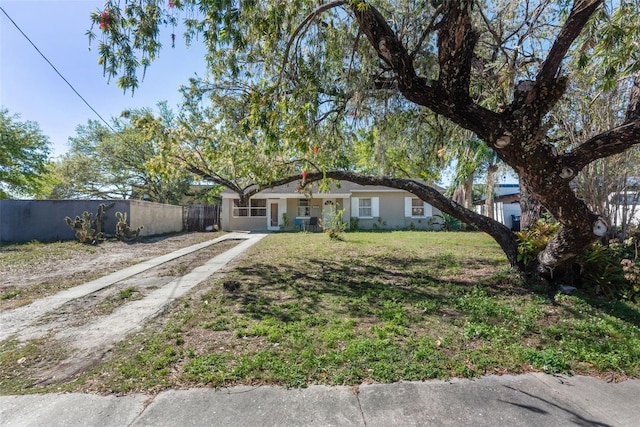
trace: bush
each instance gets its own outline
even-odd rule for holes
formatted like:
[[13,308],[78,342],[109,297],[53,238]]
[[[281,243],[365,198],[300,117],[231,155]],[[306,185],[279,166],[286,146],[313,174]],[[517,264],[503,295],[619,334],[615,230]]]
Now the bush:
[[334,210],[329,213],[325,215],[322,221],[322,226],[325,233],[328,233],[331,240],[342,240],[342,235],[346,228],[347,224],[343,219],[343,210]]
[[442,213],[441,215],[434,215],[435,218],[440,218],[442,221],[442,229],[445,231],[457,231],[461,229],[462,224],[460,220],[446,213]]
[[560,225],[553,220],[552,216],[547,215],[536,221],[531,227],[526,230],[515,233],[518,240],[518,251],[517,260],[522,261],[525,265],[529,265],[537,260],[538,255],[547,245],[551,239],[556,233]]
[[[595,242],[576,258],[575,267],[558,276],[571,283],[579,282],[587,293],[606,296],[613,299],[620,298],[630,300],[638,300],[640,296],[640,266],[638,256],[638,232],[623,241],[611,241],[607,246]],[[539,219],[530,229],[516,233],[519,242],[517,259],[526,265],[530,265],[535,262],[540,251],[545,248],[548,243],[558,230],[559,224],[549,216]]]

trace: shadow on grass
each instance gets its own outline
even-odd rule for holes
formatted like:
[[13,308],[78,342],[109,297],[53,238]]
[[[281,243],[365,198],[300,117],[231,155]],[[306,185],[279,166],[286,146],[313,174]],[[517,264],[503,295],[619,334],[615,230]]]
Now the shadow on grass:
[[243,312],[256,319],[272,316],[283,321],[297,321],[299,317],[282,310],[282,306],[296,304],[296,313],[309,315],[321,313],[330,310],[355,317],[368,317],[373,315],[376,308],[382,305],[396,304],[423,307],[428,311],[434,312],[450,303],[452,296],[463,294],[465,289],[483,285],[460,281],[443,280],[428,272],[440,268],[442,260],[437,256],[432,259],[399,257],[389,255],[384,257],[384,265],[394,265],[395,269],[386,269],[376,265],[376,259],[364,259],[335,261],[313,258],[307,259],[305,264],[297,267],[289,266],[277,266],[261,263],[236,268],[234,276],[244,285],[242,290],[228,295],[241,305]]
[[[460,325],[461,319],[482,317],[482,302],[475,302],[484,297],[499,297],[492,304],[499,308],[489,308],[488,323],[507,322],[498,315],[491,319],[491,313],[498,313],[502,304],[511,305],[503,299],[524,297],[532,294],[547,297],[546,291],[530,287],[515,274],[508,273],[505,269],[496,272],[495,261],[480,258],[463,261],[438,255],[425,258],[388,255],[381,256],[361,257],[356,259],[332,260],[311,256],[301,263],[289,265],[273,265],[262,263],[238,267],[234,275],[240,282],[242,290],[228,294],[239,306],[241,312],[257,320],[271,317],[284,322],[300,321],[303,316],[318,315],[330,311],[336,314],[367,321],[384,320],[395,313],[402,316],[436,315],[445,322]],[[624,302],[584,298],[585,302],[591,306],[636,327],[640,327],[640,311]],[[472,264],[474,268],[487,268],[495,272],[475,281],[464,280],[464,269],[469,269]],[[459,280],[445,280],[441,278],[441,270],[452,265],[462,265],[463,271]],[[563,304],[568,315],[578,319],[588,315]],[[460,298],[470,301],[460,304]]]
[[[628,302],[614,300],[604,297],[598,297],[587,295],[579,295],[576,296],[582,301],[591,307],[600,310],[604,313],[620,320],[628,323],[640,328],[640,310],[631,306]],[[566,310],[571,312],[576,318],[583,318],[587,316],[579,310],[569,307],[565,307]]]

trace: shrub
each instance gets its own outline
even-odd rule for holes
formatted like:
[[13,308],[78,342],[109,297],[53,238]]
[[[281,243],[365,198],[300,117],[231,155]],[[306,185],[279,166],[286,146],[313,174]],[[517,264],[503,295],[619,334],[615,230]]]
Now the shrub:
[[[606,246],[599,243],[592,244],[581,254],[577,258],[573,268],[560,275],[560,279],[564,278],[569,282],[579,282],[587,293],[598,295],[605,295],[611,299],[620,298],[631,300],[637,300],[640,296],[640,268],[637,255],[638,243],[633,236],[623,241],[612,241]],[[527,230],[516,233],[519,242],[518,251],[518,261],[522,261],[525,265],[529,265],[536,261],[539,253],[556,233],[559,226],[549,215],[539,220]]]
[[343,210],[334,210],[329,213],[325,215],[322,221],[322,226],[325,233],[328,233],[331,240],[342,240],[342,235],[348,225],[343,220]]
[[282,214],[282,229],[288,229],[291,224],[289,217],[286,212]]
[[462,224],[460,220],[446,213],[442,213],[441,215],[434,215],[434,217],[442,219],[442,229],[445,231],[456,231],[460,230]]
[[545,215],[544,217],[536,221],[531,227],[526,230],[515,233],[519,242],[517,260],[523,262],[526,266],[537,260],[538,253],[546,247],[548,243],[558,230],[559,224],[552,219],[549,215]]

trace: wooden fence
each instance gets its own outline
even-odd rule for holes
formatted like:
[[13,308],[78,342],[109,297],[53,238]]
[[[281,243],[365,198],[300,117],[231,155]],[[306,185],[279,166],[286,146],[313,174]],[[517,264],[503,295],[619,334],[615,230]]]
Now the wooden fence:
[[220,221],[221,205],[217,204],[215,205],[191,205],[185,207],[185,231],[205,231],[220,230]]

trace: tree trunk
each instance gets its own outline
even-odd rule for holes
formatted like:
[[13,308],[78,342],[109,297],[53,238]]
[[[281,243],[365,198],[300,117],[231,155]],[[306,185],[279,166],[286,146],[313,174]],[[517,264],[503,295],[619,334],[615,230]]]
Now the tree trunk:
[[471,175],[465,182],[458,185],[454,191],[452,198],[452,200],[461,205],[467,209],[471,209],[473,202],[472,196],[473,188],[474,175]]
[[520,226],[522,231],[531,227],[536,221],[542,217],[543,209],[544,209],[540,202],[527,190],[525,186],[521,184],[520,187],[520,197],[521,219]]
[[487,176],[485,186],[485,191],[486,197],[485,202],[486,216],[496,220],[495,203],[495,197],[494,199],[495,191],[496,176],[497,174],[498,168],[496,164],[489,164],[487,171]]

